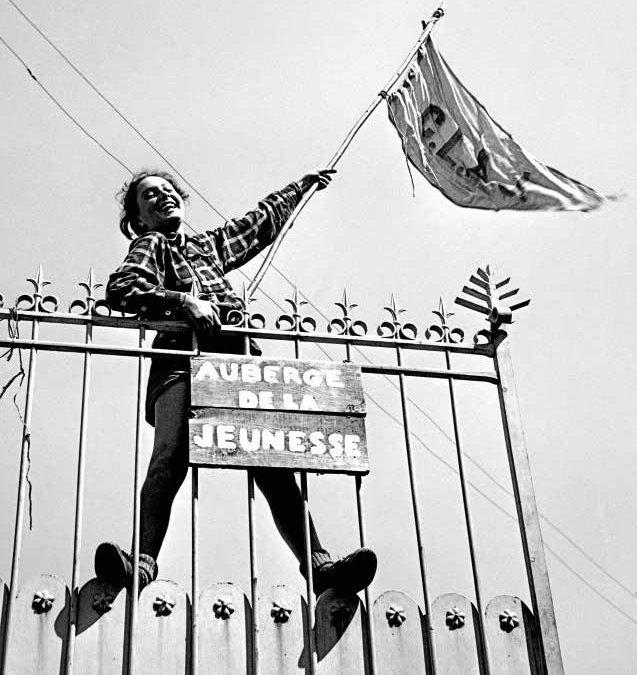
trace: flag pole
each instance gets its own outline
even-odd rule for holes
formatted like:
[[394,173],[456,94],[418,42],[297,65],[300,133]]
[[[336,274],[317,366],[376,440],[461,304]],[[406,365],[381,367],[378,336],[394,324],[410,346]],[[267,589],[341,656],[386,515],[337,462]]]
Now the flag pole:
[[[445,0],[441,0],[439,6],[433,13],[429,21],[423,23],[423,31],[396,73],[376,96],[351,129],[325,168],[334,169],[361,128],[380,104],[386,98],[388,93],[404,75],[412,60],[429,36],[434,26],[444,14],[444,8]],[[316,191],[316,184],[304,195],[270,247],[255,276],[248,287],[247,294],[248,299],[253,295],[271,264],[283,240],[298,216]]]

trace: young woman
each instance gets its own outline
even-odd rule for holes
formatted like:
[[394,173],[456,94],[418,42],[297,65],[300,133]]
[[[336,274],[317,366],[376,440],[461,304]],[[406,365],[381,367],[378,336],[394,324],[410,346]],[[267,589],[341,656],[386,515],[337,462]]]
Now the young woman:
[[[262,200],[255,209],[241,218],[230,220],[218,229],[191,236],[184,232],[184,206],[188,196],[171,175],[160,171],[139,172],[122,188],[120,228],[125,237],[133,240],[124,262],[110,277],[106,292],[107,301],[115,309],[154,317],[186,319],[196,333],[201,350],[220,353],[244,353],[244,338],[219,335],[224,308],[239,306],[238,298],[226,278],[226,273],[243,265],[271,243],[305,193],[315,184],[320,191],[330,183],[334,170],[321,170],[308,174]],[[139,590],[156,578],[158,570],[156,561],[168,527],[173,500],[187,474],[189,445],[188,424],[190,405],[190,363],[188,357],[152,359],[146,398],[146,419],[155,429],[153,452],[141,492]],[[279,532],[304,569],[304,543],[301,495],[292,470],[263,468],[254,471],[255,481],[267,500]],[[334,586],[357,593],[370,583],[376,571],[376,556],[370,549],[359,549],[342,559],[333,561],[321,544],[310,518],[311,561],[315,594]],[[95,556],[96,577],[129,587],[132,582],[132,556],[113,543],[105,542],[98,546]],[[152,346],[167,349],[191,349],[192,337],[189,333],[158,333]],[[251,340],[251,354],[262,354],[258,346]]]

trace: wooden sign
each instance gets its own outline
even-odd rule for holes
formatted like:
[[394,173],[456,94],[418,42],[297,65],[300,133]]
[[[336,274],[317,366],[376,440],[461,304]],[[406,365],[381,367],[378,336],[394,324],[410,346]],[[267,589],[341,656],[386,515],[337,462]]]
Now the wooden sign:
[[265,466],[297,469],[310,471],[361,474],[369,472],[364,424],[365,406],[360,368],[350,363],[270,359],[232,355],[216,355],[192,358],[191,401],[193,417],[190,421],[190,464],[216,467],[237,468]]

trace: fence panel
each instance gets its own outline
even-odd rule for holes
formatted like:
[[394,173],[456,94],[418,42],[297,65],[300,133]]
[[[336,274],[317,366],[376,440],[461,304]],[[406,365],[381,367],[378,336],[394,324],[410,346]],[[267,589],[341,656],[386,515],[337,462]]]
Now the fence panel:
[[426,657],[423,637],[423,619],[420,609],[414,600],[403,592],[390,590],[377,597],[373,607],[373,617],[375,632],[376,660],[376,675],[399,675],[405,673],[412,675],[426,675]]
[[53,575],[41,574],[24,584],[17,595],[12,611],[12,622],[8,639],[5,672],[17,675],[36,673],[40,675],[59,675],[64,661],[64,647],[67,635],[70,604],[70,594],[64,582]]
[[199,672],[220,675],[249,675],[251,671],[248,664],[251,652],[250,647],[251,642],[250,633],[251,611],[246,597],[239,587],[230,583],[217,583],[203,591],[200,597],[199,610]]
[[499,675],[534,675],[533,643],[531,634],[533,618],[529,610],[519,598],[503,595],[493,598],[489,603],[486,610],[486,630],[490,653],[495,671]]
[[123,589],[119,590],[111,586],[92,579],[81,588],[79,594],[75,646],[75,672],[79,675],[98,673],[102,675],[121,675],[123,671],[124,655],[124,643],[127,601],[127,592]]
[[262,666],[262,672],[271,675],[299,675],[309,672],[306,667],[304,646],[307,627],[305,601],[296,590],[284,585],[276,585],[267,590],[259,599],[260,625],[259,642],[260,662]]
[[[91,580],[79,592],[77,621],[68,634],[69,594],[63,582],[45,574],[28,583],[16,596],[20,571],[26,478],[24,459],[28,441],[35,356],[41,351],[84,353],[85,359],[76,504],[75,545],[72,586],[78,587],[83,481],[83,452],[90,357],[107,354],[139,359],[135,468],[133,548],[138,553],[140,453],[142,437],[144,361],[169,356],[197,356],[196,363],[206,364],[211,378],[225,357],[203,357],[194,349],[186,352],[145,348],[145,330],[182,331],[187,326],[174,321],[151,321],[115,314],[94,297],[94,278],[89,274],[87,301],[73,301],[69,313],[57,313],[58,299],[42,295],[46,283],[40,270],[32,282],[34,294],[20,296],[11,310],[0,306],[0,321],[6,320],[8,339],[0,338],[2,348],[29,350],[32,360],[28,370],[16,534],[12,559],[11,604],[2,593],[0,609],[6,656],[2,673],[60,673],[67,641],[73,650],[67,655],[79,673],[187,673],[191,660],[198,660],[193,672],[240,675],[303,673],[321,674],[382,675],[389,673],[490,675],[483,643],[490,645],[491,675],[534,675],[545,667],[553,675],[563,672],[539,524],[513,382],[513,374],[503,327],[528,300],[507,307],[500,302],[516,293],[500,291],[509,280],[498,282],[488,267],[469,280],[480,289],[463,288],[474,300],[457,298],[455,302],[489,317],[490,327],[465,342],[462,330],[446,325],[448,314],[441,303],[437,315],[441,326],[431,325],[419,339],[416,325],[400,322],[401,312],[393,297],[388,310],[392,319],[377,326],[378,337],[368,335],[367,324],[348,314],[356,306],[343,297],[341,318],[329,320],[322,334],[314,318],[302,316],[299,292],[290,299],[294,312],[275,321],[276,329],[266,329],[263,315],[251,314],[247,295],[237,316],[242,320],[222,328],[224,336],[281,340],[295,347],[296,360],[233,356],[233,362],[251,364],[268,385],[282,385],[275,391],[244,378],[232,384],[230,404],[202,380],[216,410],[214,417],[236,427],[259,414],[275,430],[278,423],[265,417],[272,413],[300,422],[294,433],[307,432],[327,413],[344,414],[353,436],[363,436],[364,392],[350,377],[353,372],[398,377],[402,416],[422,585],[424,614],[410,597],[396,590],[382,594],[374,603],[371,623],[359,598],[328,591],[317,602],[314,627],[308,625],[305,601],[295,590],[277,585],[256,598],[257,571],[254,547],[254,479],[249,480],[249,517],[253,612],[241,589],[225,582],[196,593],[201,609],[196,630],[187,594],[172,581],[156,582],[142,593],[139,605],[128,603],[126,594]],[[491,601],[483,623],[470,600],[453,592],[430,601],[416,479],[410,446],[417,433],[410,428],[408,382],[424,377],[448,379],[457,454],[477,607],[482,603],[454,394],[454,380],[488,382],[497,385],[529,579],[535,618],[519,599],[503,595]],[[298,383],[303,391],[291,391],[289,385],[299,379],[300,344],[344,346],[348,364],[338,366],[349,372],[324,401],[310,380]],[[120,328],[138,333],[138,347],[92,343],[93,326]],[[85,341],[59,342],[39,339],[39,323],[84,326]],[[445,356],[446,369],[404,365],[406,351],[435,352]],[[489,357],[494,368],[486,372],[452,368],[451,354]],[[357,501],[361,546],[366,542],[359,475],[368,471],[366,463],[345,467],[357,476]],[[212,423],[201,410],[196,444],[200,450],[211,446]],[[20,338],[17,323],[33,322],[32,339]],[[193,543],[196,539],[196,475],[194,470]],[[315,643],[316,670],[308,652],[308,635]],[[385,364],[387,347],[396,351],[396,365]],[[277,382],[278,369],[288,367],[289,382]],[[359,349],[381,349],[376,362]],[[193,564],[193,588],[198,589],[197,562]],[[199,400],[196,386],[193,390],[193,405],[211,402]],[[289,451],[300,452],[298,444],[289,443]],[[370,648],[374,633],[378,633],[375,650]],[[352,349],[364,360],[352,361]],[[255,435],[244,450],[252,452]],[[254,455],[255,465],[268,464]],[[332,462],[318,468],[332,471]]]
[[436,675],[480,675],[480,666],[476,636],[476,627],[474,621],[474,609],[472,603],[464,596],[454,593],[449,593],[439,596],[432,604],[432,619],[433,639],[435,644],[436,664]]
[[154,582],[144,589],[140,596],[139,607],[139,621],[137,645],[137,664],[139,675],[182,675],[187,672],[189,651],[187,642],[188,598],[185,591],[177,584],[171,581],[161,580]]
[[316,606],[315,637],[319,675],[332,675],[336,673],[346,673],[350,675],[366,675],[365,663],[366,659],[364,651],[362,614],[364,609],[358,596],[341,595],[334,589],[329,589],[320,596]]

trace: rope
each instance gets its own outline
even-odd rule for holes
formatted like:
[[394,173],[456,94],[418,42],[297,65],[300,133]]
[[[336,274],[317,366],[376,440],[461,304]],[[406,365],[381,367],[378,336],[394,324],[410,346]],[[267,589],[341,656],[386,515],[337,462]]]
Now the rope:
[[[26,465],[27,463],[26,478],[28,489],[29,513],[29,530],[33,530],[33,501],[32,499],[33,487],[30,475],[31,463],[31,433],[17,401],[19,395],[26,376],[22,356],[21,349],[18,348],[18,371],[7,380],[0,391],[0,401],[14,383],[19,380],[17,388],[13,396],[13,404],[17,412],[18,417],[22,425],[24,437],[27,446]],[[10,339],[20,339],[18,310],[14,307],[10,309],[10,314],[7,325],[7,331]],[[11,360],[16,348],[10,347],[0,356],[0,360],[6,359],[8,364]]]

